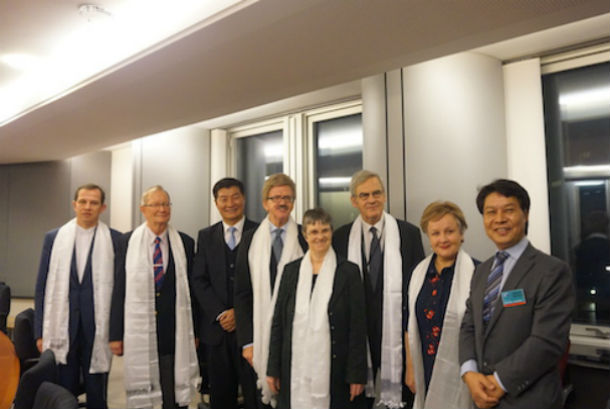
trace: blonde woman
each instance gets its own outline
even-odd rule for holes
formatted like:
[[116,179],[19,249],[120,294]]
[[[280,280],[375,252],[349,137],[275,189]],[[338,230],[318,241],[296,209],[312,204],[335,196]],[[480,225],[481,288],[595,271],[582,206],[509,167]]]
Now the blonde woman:
[[420,225],[428,237],[433,253],[417,265],[413,273],[409,287],[409,314],[407,328],[407,346],[405,383],[415,395],[414,408],[468,408],[473,406],[468,389],[460,378],[460,368],[458,356],[458,344],[460,324],[465,310],[465,303],[469,293],[469,286],[476,262],[461,249],[467,224],[460,208],[451,201],[430,203],[423,212]]

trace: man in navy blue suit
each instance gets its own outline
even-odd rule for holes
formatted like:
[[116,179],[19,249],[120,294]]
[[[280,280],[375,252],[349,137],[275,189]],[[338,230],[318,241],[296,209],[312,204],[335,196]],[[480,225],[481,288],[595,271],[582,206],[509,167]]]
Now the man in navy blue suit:
[[87,184],[77,188],[72,204],[76,217],[60,227],[49,232],[45,235],[36,286],[35,303],[35,336],[39,350],[53,349],[58,366],[59,383],[77,395],[80,391],[80,379],[84,380],[88,408],[107,408],[107,378],[110,367],[111,353],[108,344],[109,318],[113,279],[114,257],[117,239],[121,235],[98,219],[106,208],[104,191],[97,185]]

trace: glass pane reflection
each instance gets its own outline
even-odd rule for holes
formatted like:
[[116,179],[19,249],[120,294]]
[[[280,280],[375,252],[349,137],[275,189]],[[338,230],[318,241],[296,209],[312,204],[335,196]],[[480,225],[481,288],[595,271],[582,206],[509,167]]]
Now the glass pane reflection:
[[610,236],[608,213],[610,209],[610,64],[606,63],[543,76],[543,81],[548,170],[552,253],[570,263],[574,276],[577,292],[577,307],[574,318],[575,322],[606,325],[610,324]]
[[240,138],[235,138],[234,143],[236,170],[237,178],[241,180],[244,184],[246,197],[246,215],[253,220],[260,221],[265,217],[266,213],[262,206],[261,190],[265,180],[270,175],[276,173],[283,172],[283,132],[279,130],[271,132]]
[[363,138],[361,114],[356,114],[318,122],[314,126],[315,166],[315,194],[317,206],[322,207],[332,215],[334,228],[353,221],[358,214],[357,210],[351,206],[349,187],[351,175],[362,168],[362,144]]

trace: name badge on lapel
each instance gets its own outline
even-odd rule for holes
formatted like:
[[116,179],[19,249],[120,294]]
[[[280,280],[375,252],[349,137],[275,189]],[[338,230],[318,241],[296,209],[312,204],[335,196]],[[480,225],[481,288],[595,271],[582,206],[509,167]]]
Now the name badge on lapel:
[[523,289],[516,289],[514,290],[505,291],[501,293],[502,301],[504,307],[511,307],[526,304],[525,294]]

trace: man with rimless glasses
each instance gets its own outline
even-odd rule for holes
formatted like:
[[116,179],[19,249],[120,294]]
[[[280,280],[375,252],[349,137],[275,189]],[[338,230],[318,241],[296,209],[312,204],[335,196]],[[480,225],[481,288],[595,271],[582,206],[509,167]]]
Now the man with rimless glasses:
[[368,340],[368,377],[365,393],[368,400],[368,406],[396,408],[412,405],[413,396],[403,382],[405,358],[404,347],[404,336],[408,316],[407,309],[408,286],[412,270],[424,257],[420,231],[417,227],[405,221],[396,219],[385,211],[386,196],[384,187],[379,176],[367,170],[361,170],[352,176],[350,187],[352,205],[359,210],[360,214],[354,222],[337,229],[333,236],[333,246],[337,254],[358,265],[364,281]]
[[266,380],[267,363],[271,321],[278,289],[284,265],[303,256],[307,249],[307,245],[300,233],[300,228],[291,216],[295,198],[295,184],[289,176],[280,173],[271,175],[265,182],[262,191],[262,204],[268,215],[257,228],[244,233],[237,255],[234,289],[234,303],[238,346],[242,349],[242,356],[253,366],[258,378],[257,385],[261,390],[261,398],[260,407],[269,407],[273,398]]
[[146,221],[134,230],[122,236],[118,244],[110,326],[110,348],[115,355],[124,355],[125,381],[128,408],[156,408],[162,405],[163,409],[185,408],[190,404],[193,393],[198,389],[200,381],[198,360],[196,352],[193,313],[189,284],[194,250],[194,240],[187,235],[178,231],[169,223],[171,215],[171,204],[169,194],[159,185],[144,191],[139,207]]

